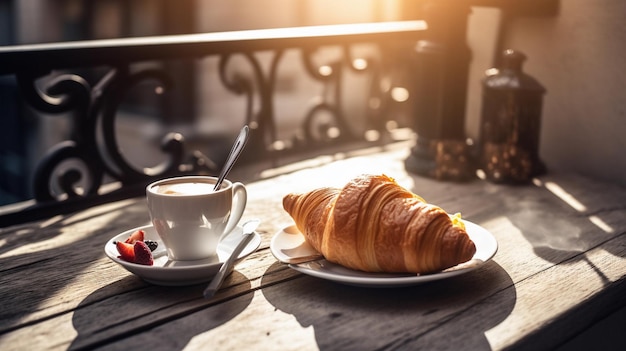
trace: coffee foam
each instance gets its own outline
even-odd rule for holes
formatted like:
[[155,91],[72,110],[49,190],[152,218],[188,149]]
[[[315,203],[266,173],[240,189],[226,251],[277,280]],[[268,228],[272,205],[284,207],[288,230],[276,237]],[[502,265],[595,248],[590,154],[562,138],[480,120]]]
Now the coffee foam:
[[182,183],[171,183],[161,184],[153,188],[155,192],[159,194],[174,195],[195,195],[208,194],[213,192],[214,184],[201,182],[186,182]]

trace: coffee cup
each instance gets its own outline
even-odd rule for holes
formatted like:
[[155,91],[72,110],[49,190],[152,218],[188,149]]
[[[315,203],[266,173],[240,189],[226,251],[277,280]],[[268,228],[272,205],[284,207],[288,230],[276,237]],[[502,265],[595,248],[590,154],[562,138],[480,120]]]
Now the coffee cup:
[[159,180],[147,186],[146,193],[148,207],[153,226],[166,248],[169,260],[196,260],[209,258],[217,256],[217,247],[220,241],[235,229],[243,214],[247,203],[247,192],[245,186],[241,183],[224,180],[219,189],[213,190],[217,181],[216,177],[202,176],[183,176]]

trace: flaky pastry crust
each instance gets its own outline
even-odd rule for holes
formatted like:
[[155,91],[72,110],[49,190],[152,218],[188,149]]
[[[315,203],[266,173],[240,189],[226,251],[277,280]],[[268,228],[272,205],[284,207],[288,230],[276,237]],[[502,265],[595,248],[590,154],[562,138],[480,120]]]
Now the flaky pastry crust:
[[303,194],[288,194],[283,199],[283,207],[290,215],[308,242],[329,261],[354,269],[369,272],[406,272],[422,274],[440,271],[471,259],[476,251],[475,245],[469,237],[462,222],[454,218],[438,206],[428,203],[418,196],[397,184],[395,180],[385,175],[362,175],[353,179],[341,189],[335,188],[319,188]]

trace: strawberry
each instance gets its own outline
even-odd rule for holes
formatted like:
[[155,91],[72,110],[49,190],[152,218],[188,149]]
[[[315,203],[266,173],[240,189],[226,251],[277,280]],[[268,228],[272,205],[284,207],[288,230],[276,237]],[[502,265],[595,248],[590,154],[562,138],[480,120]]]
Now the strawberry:
[[125,241],[125,243],[132,244],[133,244],[138,241],[142,241],[144,240],[145,232],[142,230],[137,230],[131,234]]
[[136,241],[134,244],[134,263],[145,265],[149,265],[149,266],[153,265],[153,258],[152,253],[150,249],[146,243],[142,241]]
[[118,241],[115,243],[117,249],[120,254],[119,258],[129,262],[135,262],[135,253],[133,245],[125,242]]

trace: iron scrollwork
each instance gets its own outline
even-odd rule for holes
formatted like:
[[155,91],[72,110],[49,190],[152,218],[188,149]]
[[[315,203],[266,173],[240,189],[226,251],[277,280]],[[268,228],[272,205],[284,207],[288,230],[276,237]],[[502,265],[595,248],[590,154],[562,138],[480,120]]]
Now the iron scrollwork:
[[[392,83],[380,84],[389,81],[389,62],[385,61],[385,42],[365,40],[365,36],[354,42],[330,40],[326,47],[321,38],[308,38],[311,42],[307,44],[284,45],[278,42],[258,50],[242,45],[237,49],[205,54],[189,45],[195,59],[213,54],[218,57],[218,77],[221,84],[231,93],[245,96],[245,122],[252,130],[247,152],[241,157],[241,162],[263,159],[277,162],[280,155],[302,152],[307,153],[346,143],[380,140],[366,138],[365,132],[376,131],[380,134],[385,133],[385,121],[392,101],[389,90]],[[181,134],[171,133],[165,136],[160,147],[167,160],[152,168],[136,168],[126,159],[115,131],[117,117],[127,96],[133,88],[148,80],[158,82],[161,91],[175,89],[165,65],[152,65],[148,68],[138,69],[133,64],[152,59],[154,63],[166,60],[165,56],[117,59],[104,59],[86,65],[88,70],[100,70],[98,79],[76,73],[52,74],[52,68],[69,66],[63,61],[50,64],[46,70],[15,70],[21,94],[29,105],[47,114],[69,116],[71,128],[69,138],[52,147],[39,163],[33,179],[35,204],[25,210],[1,215],[0,226],[71,212],[87,207],[112,201],[141,195],[150,181],[159,178],[187,173],[216,174],[216,163],[197,151],[186,153],[184,140]],[[275,101],[280,65],[287,50],[296,50],[302,66],[308,77],[321,84],[321,92],[313,97],[315,103],[302,115],[302,122],[290,140],[278,140],[278,129],[275,110]],[[345,79],[350,74],[368,79],[368,84],[358,86],[358,99],[367,101],[358,123],[347,118],[344,91],[357,90],[346,84]],[[339,48],[340,56],[317,64],[314,57],[325,47]],[[248,74],[228,71],[235,56],[244,58]],[[356,55],[354,48],[363,42],[377,50],[378,54]],[[262,60],[262,55],[269,52],[271,56],[269,61]],[[140,46],[130,54],[145,53]],[[107,187],[112,182],[120,185],[115,188]],[[216,47],[220,42],[210,43]]]
[[[313,62],[314,53],[321,48],[303,48],[301,52],[302,63],[307,73],[313,78],[323,83],[323,90],[314,104],[305,116],[303,128],[305,145],[312,145],[331,142],[335,139],[340,138],[346,140],[354,138],[346,121],[341,104],[342,98],[342,71],[344,63],[341,59],[327,64],[317,65]],[[325,112],[330,115],[331,119],[321,120],[316,118]]]
[[[234,73],[230,79],[227,74],[227,67],[233,55],[230,54],[222,55],[219,62],[219,75],[221,83],[230,91],[236,94],[245,95],[246,99],[246,122],[254,132],[251,134],[250,147],[253,151],[242,155],[242,159],[259,157],[266,158],[269,147],[277,138],[276,123],[274,116],[274,105],[273,101],[277,75],[278,67],[284,52],[283,50],[275,50],[271,59],[270,66],[266,75],[257,56],[251,52],[246,52],[242,53],[246,60],[250,64],[252,71],[252,80],[242,74]],[[254,114],[254,102],[255,92],[257,93],[259,101],[259,106],[258,111]]]
[[[274,96],[279,65],[284,55],[284,50],[273,50],[268,70],[264,70],[257,53],[249,52],[240,53],[249,65],[252,72],[250,76],[237,72],[227,75],[227,68],[234,54],[221,55],[219,63],[219,75],[221,83],[230,91],[246,97],[246,121],[254,131],[250,141],[252,152],[241,157],[266,158],[275,159],[279,153],[300,151],[307,149],[347,142],[362,140],[361,136],[351,128],[344,111],[342,91],[347,68],[352,72],[362,75],[368,75],[370,82],[367,92],[369,102],[366,118],[366,128],[384,132],[384,115],[389,104],[388,92],[381,91],[380,80],[384,73],[380,61],[373,57],[356,57],[352,52],[350,44],[340,45],[341,56],[332,62],[317,64],[313,58],[322,47],[299,47],[300,61],[306,73],[313,79],[322,83],[322,91],[314,98],[312,106],[306,111],[300,130],[292,136],[292,140],[284,143],[277,140],[277,128],[275,114]],[[254,111],[254,101],[260,102],[258,108]]]
[[[37,81],[43,75],[35,74],[18,74],[19,86],[26,101],[39,111],[55,115],[65,114],[70,116],[72,128],[69,139],[61,142],[51,148],[37,165],[33,180],[35,205],[22,211],[3,216],[0,224],[18,222],[24,218],[33,219],[53,214],[70,212],[79,206],[87,206],[139,195],[150,181],[162,177],[190,172],[215,171],[207,168],[200,155],[193,156],[190,163],[185,163],[183,135],[171,133],[165,136],[161,144],[161,149],[168,159],[155,167],[138,169],[129,164],[121,152],[115,133],[115,122],[118,109],[127,92],[141,82],[148,79],[157,80],[166,89],[171,87],[171,80],[163,70],[147,69],[132,73],[128,69],[116,67],[109,70],[93,87],[82,77],[76,74],[61,74],[48,79],[42,84]],[[103,188],[105,175],[122,185],[108,192]]]
[[[358,56],[354,54],[353,45],[345,44],[340,47],[342,52],[338,59],[329,63],[318,65],[313,64],[313,54],[321,48],[302,48],[302,63],[309,75],[315,79],[323,83],[323,90],[316,102],[308,112],[304,120],[304,140],[302,144],[310,146],[333,143],[361,141],[365,138],[364,134],[368,131],[376,131],[379,138],[386,131],[385,122],[391,102],[390,93],[390,83],[381,88],[381,82],[386,81],[384,67],[381,60],[370,54]],[[369,82],[365,94],[365,111],[362,120],[361,130],[356,130],[348,122],[345,111],[343,92],[347,72],[351,72],[368,78]],[[377,49],[382,52],[384,44],[378,43]],[[331,117],[324,119],[318,117],[324,113]]]

